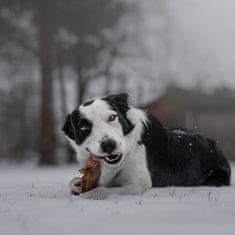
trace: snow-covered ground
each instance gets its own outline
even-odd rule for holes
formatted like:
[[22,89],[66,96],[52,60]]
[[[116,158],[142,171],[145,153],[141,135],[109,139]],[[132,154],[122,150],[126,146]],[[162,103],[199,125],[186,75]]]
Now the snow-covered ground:
[[[9,168],[0,168],[0,235],[25,235],[29,234],[38,235],[65,235],[74,234],[81,235],[100,234],[104,235],[127,234],[141,235],[146,234],[156,234],[160,235],[173,234],[183,234],[187,235],[194,234],[232,235],[235,231],[235,177],[233,177],[233,184],[231,187],[219,188],[210,188],[206,187],[192,188],[180,188],[174,187],[153,189],[141,196],[121,196],[113,195],[108,200],[100,201],[93,201],[71,197],[68,192],[68,183],[77,173],[77,166],[64,168],[28,169],[27,167]],[[235,164],[233,168],[235,171]]]

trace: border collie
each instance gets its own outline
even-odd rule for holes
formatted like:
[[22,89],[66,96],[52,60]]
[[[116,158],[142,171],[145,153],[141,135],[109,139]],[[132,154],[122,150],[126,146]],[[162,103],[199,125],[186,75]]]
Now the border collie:
[[[99,180],[98,187],[88,192],[82,193],[80,196],[84,198],[99,199],[103,199],[112,194],[141,194],[152,187],[167,186],[197,186],[201,185],[210,186],[218,186],[229,185],[231,172],[230,166],[216,142],[186,129],[179,129],[169,130],[163,127],[156,117],[142,110],[129,106],[127,94],[117,94],[91,100],[81,105],[68,115],[62,130],[76,153],[78,162],[83,166],[88,158],[91,154],[101,158],[101,175]],[[76,193],[76,185],[80,178],[75,178],[70,185],[71,191]]]

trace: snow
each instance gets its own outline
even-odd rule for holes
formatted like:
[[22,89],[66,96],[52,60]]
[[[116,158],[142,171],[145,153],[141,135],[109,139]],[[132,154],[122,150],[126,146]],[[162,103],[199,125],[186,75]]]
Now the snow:
[[[143,195],[133,196],[122,196],[114,195],[103,201],[95,201],[77,198],[69,195],[68,188],[68,182],[77,175],[77,166],[66,167],[35,169],[27,167],[5,168],[0,168],[0,235],[25,235],[29,234],[38,235],[93,234],[111,235],[120,234],[165,234],[201,234],[220,234],[234,234],[235,228],[235,177],[233,177],[233,183],[232,187],[216,188],[200,187],[196,188],[186,187],[188,188],[179,187],[155,188],[147,192]],[[235,164],[233,168],[235,171]]]

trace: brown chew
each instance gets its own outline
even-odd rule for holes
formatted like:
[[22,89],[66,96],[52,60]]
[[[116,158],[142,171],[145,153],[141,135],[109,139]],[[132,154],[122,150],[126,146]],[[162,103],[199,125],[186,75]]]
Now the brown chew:
[[86,192],[97,187],[99,178],[101,174],[101,168],[100,161],[96,156],[92,155],[91,155],[87,161],[84,168],[83,167],[80,171],[83,175],[81,178],[81,193]]

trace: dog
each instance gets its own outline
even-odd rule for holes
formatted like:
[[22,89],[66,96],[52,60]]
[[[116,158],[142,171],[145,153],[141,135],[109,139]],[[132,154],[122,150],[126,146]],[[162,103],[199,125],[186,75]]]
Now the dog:
[[[92,190],[81,194],[80,197],[92,199],[103,199],[112,194],[130,195],[141,194],[153,187],[172,186],[225,186],[230,184],[231,171],[230,166],[219,147],[214,140],[205,137],[186,129],[177,129],[171,130],[164,128],[157,118],[151,114],[143,110],[135,108],[128,104],[128,94],[115,94],[87,101],[81,105],[68,115],[62,129],[67,139],[76,153],[78,162],[83,166],[88,158],[91,154],[101,158],[101,175],[98,183],[98,187]],[[76,191],[77,180],[76,179],[71,182],[71,188]]]

